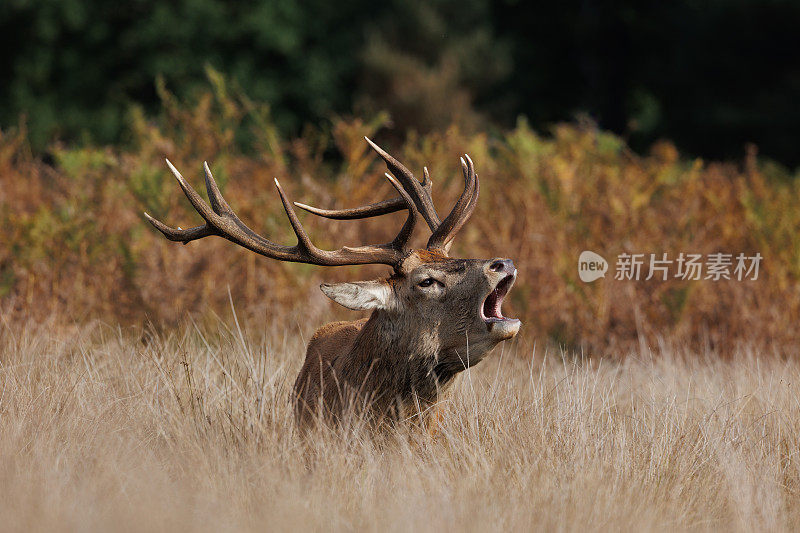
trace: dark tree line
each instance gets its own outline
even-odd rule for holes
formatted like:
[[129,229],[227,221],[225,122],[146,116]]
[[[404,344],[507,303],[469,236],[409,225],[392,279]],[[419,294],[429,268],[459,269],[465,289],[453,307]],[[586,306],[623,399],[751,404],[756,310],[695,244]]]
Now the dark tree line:
[[269,103],[277,125],[289,134],[336,113],[390,111],[396,131],[438,129],[454,122],[469,127],[508,127],[522,114],[538,127],[584,115],[627,138],[635,148],[644,148],[655,139],[668,137],[689,153],[713,158],[740,157],[747,142],[757,143],[762,153],[792,166],[800,163],[800,2],[787,0],[632,1],[569,0],[558,2],[418,0],[390,2],[301,0],[177,0],[170,2],[147,0],[6,0],[0,4],[0,127],[15,125],[23,113],[35,147],[57,138],[72,142],[118,142],[123,140],[127,115],[133,103],[154,114],[160,107],[155,81],[159,75],[178,96],[185,97],[206,86],[205,67],[209,65],[237,82],[252,99]]

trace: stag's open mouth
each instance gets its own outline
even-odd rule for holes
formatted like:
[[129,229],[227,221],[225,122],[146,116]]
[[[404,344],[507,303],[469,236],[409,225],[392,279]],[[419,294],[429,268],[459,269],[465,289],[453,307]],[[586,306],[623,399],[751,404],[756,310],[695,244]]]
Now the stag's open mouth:
[[510,289],[514,282],[516,277],[516,272],[504,277],[486,297],[481,308],[481,317],[487,324],[491,324],[502,321],[509,320],[516,320],[503,316],[502,311],[502,305],[504,298]]

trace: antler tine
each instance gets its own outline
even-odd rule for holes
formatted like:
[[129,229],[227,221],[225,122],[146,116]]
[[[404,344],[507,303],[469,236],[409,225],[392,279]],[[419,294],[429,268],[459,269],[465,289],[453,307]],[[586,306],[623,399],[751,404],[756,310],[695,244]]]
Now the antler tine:
[[429,172],[427,166],[423,166],[423,180],[422,185],[430,197],[432,186],[432,181],[430,178]]
[[398,192],[401,196],[409,213],[405,223],[396,237],[392,242],[392,245],[399,250],[404,250],[412,234],[417,222],[417,210],[411,196],[405,191],[400,183],[393,177],[389,174],[385,172],[385,176]]
[[[430,193],[430,185],[421,183],[413,175],[406,167],[368,138],[364,137],[368,143],[384,160],[390,172],[395,176],[412,198],[417,208],[433,232],[439,226],[440,221],[435,209]],[[430,184],[430,180],[426,177],[426,181]]]
[[[321,217],[338,220],[348,220],[368,218],[400,211],[407,208],[407,204],[402,196],[354,208],[333,210],[323,209],[298,202],[294,202],[295,206]],[[420,185],[423,192],[420,198],[425,198],[425,202],[429,202],[433,207],[431,196],[432,184],[427,167],[423,167],[423,180]],[[436,230],[440,223],[434,208],[429,221],[427,216],[426,220],[432,232]],[[403,176],[403,171],[409,175],[405,177],[412,180],[412,191],[414,182],[419,183],[404,166],[386,154],[401,168],[397,173]],[[370,140],[370,146],[375,146]],[[419,206],[415,201],[414,205]]]
[[203,225],[185,229],[179,228],[173,228],[162,223],[145,212],[144,214],[148,221],[157,229],[169,240],[185,244],[194,240],[215,234],[214,230],[208,223],[208,218],[214,214],[212,210],[208,207],[199,195],[185,180],[180,173],[167,158],[166,162],[187,197],[198,212],[207,222]]
[[207,223],[213,218],[215,214],[213,210],[206,204],[202,198],[183,177],[180,173],[167,158],[166,162],[169,168],[177,180],[185,195],[196,210]]
[[461,157],[462,170],[465,180],[465,188],[452,210],[442,223],[433,233],[427,243],[427,249],[441,249],[446,251],[457,233],[470,217],[476,206],[479,189],[479,183],[477,175],[474,170],[474,165],[470,157],[465,154],[466,161]]
[[409,212],[406,222],[395,239],[388,244],[353,247],[344,247],[334,251],[322,250],[313,245],[277,180],[275,182],[283,205],[299,243],[294,246],[284,246],[272,242],[253,231],[240,220],[222,196],[207,164],[204,165],[207,190],[211,206],[205,203],[202,198],[186,181],[171,163],[166,161],[192,205],[205,221],[204,225],[187,229],[171,228],[145,213],[146,217],[167,239],[184,243],[212,235],[217,235],[264,256],[280,260],[330,266],[368,264],[386,264],[396,267],[406,254],[405,246],[416,222],[416,212],[412,198],[395,181],[391,181],[401,195]]
[[291,203],[287,198],[277,178],[275,178],[274,182],[278,192],[279,196],[292,228],[298,239],[298,246],[313,255],[317,250],[311,241],[301,224],[293,208]]
[[176,228],[172,228],[166,225],[154,218],[146,212],[143,213],[146,219],[170,241],[181,242],[185,244],[194,240],[214,234],[213,230],[206,224],[199,226],[186,229]]
[[294,202],[294,205],[311,213],[325,218],[341,220],[363,219],[399,211],[408,208],[405,200],[401,197],[394,198],[355,208],[335,210],[331,210],[321,209],[298,202]]
[[233,211],[223,197],[215,181],[206,160],[203,164],[204,170],[204,174],[207,191],[212,208],[217,214],[222,213],[231,214]]

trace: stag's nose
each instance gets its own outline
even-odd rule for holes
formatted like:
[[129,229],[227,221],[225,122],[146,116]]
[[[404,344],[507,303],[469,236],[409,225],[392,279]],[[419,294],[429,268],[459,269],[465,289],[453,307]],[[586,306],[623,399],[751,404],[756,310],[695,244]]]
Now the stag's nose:
[[489,269],[490,271],[511,274],[513,274],[516,270],[512,260],[508,259],[496,259],[491,262]]

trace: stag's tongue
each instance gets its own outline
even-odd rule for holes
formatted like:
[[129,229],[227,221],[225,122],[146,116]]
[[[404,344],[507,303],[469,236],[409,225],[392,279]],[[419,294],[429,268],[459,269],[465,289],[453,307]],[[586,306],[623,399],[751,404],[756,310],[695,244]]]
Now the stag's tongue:
[[502,312],[501,308],[502,304],[502,298],[497,288],[496,287],[487,297],[484,303],[483,309],[484,315],[487,319],[502,319]]

